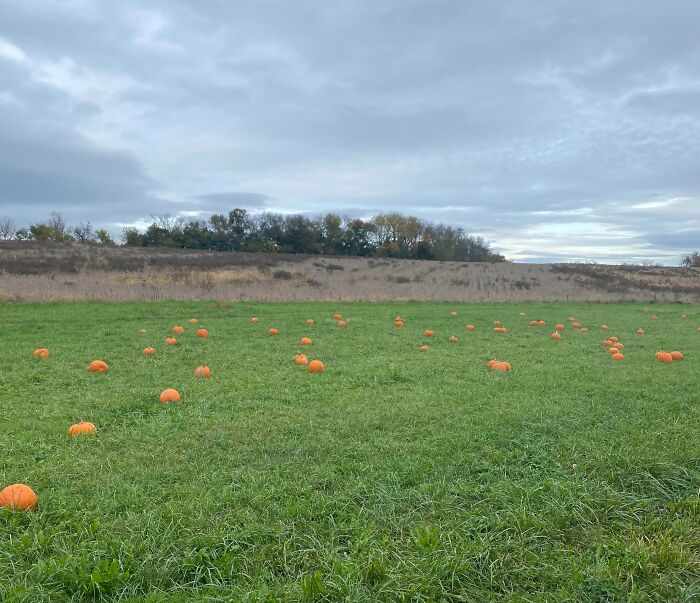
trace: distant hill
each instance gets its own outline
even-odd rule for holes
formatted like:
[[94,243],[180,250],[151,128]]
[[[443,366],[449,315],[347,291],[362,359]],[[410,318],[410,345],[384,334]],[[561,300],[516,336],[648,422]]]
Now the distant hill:
[[441,301],[644,301],[700,303],[700,270],[691,268],[558,264],[472,263],[264,253],[194,251],[161,247],[151,248],[9,241],[0,243],[0,297],[7,299],[58,300],[67,299],[146,300],[164,299],[277,300],[379,300],[406,299]]

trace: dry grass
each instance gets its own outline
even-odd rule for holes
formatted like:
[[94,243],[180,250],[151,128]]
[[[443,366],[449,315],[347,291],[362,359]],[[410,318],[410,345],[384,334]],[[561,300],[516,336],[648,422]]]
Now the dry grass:
[[147,300],[174,299],[187,301],[200,299],[286,301],[356,300],[361,301],[404,300],[444,301],[647,301],[696,303],[700,301],[700,272],[694,269],[566,264],[550,265],[473,263],[283,255],[279,254],[231,253],[139,248],[103,248],[95,246],[0,243],[0,298],[14,300]]

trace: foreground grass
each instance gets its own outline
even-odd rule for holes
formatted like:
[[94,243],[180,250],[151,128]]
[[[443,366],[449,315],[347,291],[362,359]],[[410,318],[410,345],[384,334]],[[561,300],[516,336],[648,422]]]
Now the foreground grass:
[[[0,488],[17,481],[32,485],[41,500],[38,513],[0,512],[0,601],[56,601],[109,600],[163,602],[192,601],[700,601],[700,335],[698,306],[442,304],[219,304],[202,302],[106,304],[0,304]],[[314,338],[308,356],[325,361],[327,373],[313,376],[290,362],[302,335]],[[601,322],[625,343],[625,361],[613,362],[602,347]],[[586,334],[567,327],[560,342],[548,340],[553,326],[571,314],[592,330]],[[68,439],[66,427],[82,418],[97,424],[98,437]],[[662,366],[653,356],[658,349],[684,351],[686,360]],[[181,403],[160,406],[157,394],[166,387],[176,387],[183,395]],[[485,363],[492,357],[512,362],[508,374],[489,373]],[[162,344],[174,324],[187,326],[177,348]],[[88,374],[85,366],[96,357],[110,363],[108,374]],[[214,371],[211,380],[196,382],[192,372],[201,363]],[[209,340],[195,338],[190,316],[210,330]],[[435,330],[428,352],[418,352],[425,327]],[[348,329],[339,329],[331,317],[337,309],[351,320]],[[41,345],[51,349],[51,359],[35,360],[30,352]],[[494,334],[490,324],[497,318],[509,328],[506,335]],[[140,355],[147,344],[158,348],[153,359]],[[547,319],[546,328],[528,327],[529,319]],[[407,320],[404,330],[392,326],[397,313]],[[463,330],[468,321],[478,326],[473,334]],[[281,330],[278,337],[267,336],[269,326]]]

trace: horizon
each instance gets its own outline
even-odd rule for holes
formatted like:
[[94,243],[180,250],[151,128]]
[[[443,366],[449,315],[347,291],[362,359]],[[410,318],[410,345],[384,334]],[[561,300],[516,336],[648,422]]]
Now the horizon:
[[0,215],[11,217],[18,227],[46,220],[54,210],[70,224],[88,221],[118,236],[123,226],[144,224],[154,213],[201,219],[239,207],[256,214],[264,211],[311,216],[331,212],[360,218],[394,211],[461,228],[484,239],[508,260],[523,263],[592,262],[603,264],[650,263],[678,266],[683,256],[700,248],[700,49],[694,24],[700,21],[700,4],[683,0],[669,6],[646,0],[626,11],[626,2],[560,4],[553,1],[475,5],[449,0],[439,2],[387,0],[341,7],[309,1],[290,4],[268,1],[200,4],[123,2],[117,8],[89,0],[14,3],[0,0]]

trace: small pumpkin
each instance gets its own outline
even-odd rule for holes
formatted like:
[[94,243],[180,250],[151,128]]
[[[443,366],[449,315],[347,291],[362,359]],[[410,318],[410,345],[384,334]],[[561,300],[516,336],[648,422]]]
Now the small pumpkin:
[[171,388],[167,388],[160,393],[159,399],[160,403],[165,404],[178,401],[181,399],[180,393],[176,390]]
[[340,328],[346,328],[347,326],[347,321],[343,320],[338,320],[338,322],[337,323]]
[[191,324],[197,324],[198,322],[199,321],[195,318],[192,318],[187,321]]
[[307,319],[306,322],[306,324],[310,326],[314,324],[314,320],[312,319]]
[[682,360],[684,359],[684,355],[679,351],[673,351],[670,353],[673,360]]
[[651,318],[651,320],[658,320],[658,317],[655,315],[653,315],[649,318]]
[[106,373],[108,370],[108,365],[104,361],[100,360],[94,360],[89,364],[88,371],[93,372]]
[[173,345],[177,344],[177,342],[176,338],[172,337],[168,337],[167,339],[166,337],[165,344],[168,345]]
[[559,324],[555,325],[555,330],[559,331],[563,331],[565,328],[566,327],[562,324]]
[[619,351],[620,350],[616,347],[611,347],[607,349],[608,353],[609,353],[612,355],[617,354]]
[[680,317],[681,321],[682,320],[688,319],[687,318],[686,314],[682,314]]
[[17,511],[24,511],[35,510],[38,505],[38,499],[36,494],[31,487],[25,484],[13,484],[0,491],[0,507],[2,507]]
[[209,333],[207,329],[203,328],[199,328],[196,333],[197,337],[204,338],[208,338]]
[[609,339],[605,339],[603,342],[603,345],[607,348],[611,347],[613,345],[613,341]]
[[493,330],[497,333],[505,333],[507,332],[507,328],[503,327],[497,327]]
[[312,360],[308,365],[308,373],[322,373],[325,371],[325,367],[322,361],[318,360]]
[[201,365],[196,368],[194,372],[194,376],[198,378],[207,379],[211,377],[212,371],[206,365]]
[[590,330],[586,327],[582,327],[580,330],[580,332],[582,332],[586,333]]
[[303,337],[302,339],[301,337],[299,344],[305,346],[309,346],[313,343],[311,339],[307,337]]
[[96,432],[96,428],[94,424],[90,422],[86,422],[81,420],[79,423],[71,425],[68,429],[68,436],[74,437],[80,435],[94,435]]
[[615,343],[615,347],[616,347],[621,350],[625,347],[623,343],[618,341],[618,342]]
[[34,357],[39,358],[47,358],[51,355],[50,354],[49,350],[46,348],[36,348],[33,353]]
[[525,316],[526,314],[526,313],[521,311],[519,314],[521,316]]
[[143,328],[140,328],[138,331],[139,334],[146,334],[147,332],[147,330]]
[[451,317],[456,317],[458,315],[456,311],[451,311],[450,314]]
[[151,347],[144,348],[143,353],[143,354],[148,356],[151,355],[155,354],[156,350],[152,347]]
[[455,344],[453,343],[457,343],[458,339],[457,337],[453,335],[449,338],[449,342]]
[[546,325],[546,321],[542,320],[539,320],[538,322],[538,326],[544,326]]
[[539,326],[539,322],[537,320],[533,320],[529,322],[529,326]]
[[609,340],[613,342],[617,342],[618,340],[619,339],[615,336],[611,336],[610,338],[609,336]]
[[174,334],[180,334],[184,333],[185,330],[184,327],[177,325],[171,329],[171,332]]
[[428,336],[429,337],[434,335],[433,331],[430,329],[426,329],[424,332],[424,336]]
[[555,340],[559,340],[561,339],[561,335],[557,330],[550,335],[550,339]]
[[495,327],[497,327],[501,326],[501,322],[499,320],[495,320],[493,323],[494,328]]
[[600,329],[603,330],[607,330],[610,328],[607,325],[603,324],[604,325],[600,325]]
[[401,320],[396,320],[395,323],[394,322],[396,328],[403,328],[404,326],[404,322]]
[[579,329],[581,328],[581,324],[580,323],[575,321],[576,322],[572,322],[571,325],[574,328]]
[[308,358],[305,354],[297,353],[293,358],[293,362],[298,365],[302,365],[304,366],[308,365]]
[[429,346],[424,344],[425,345],[421,345],[419,348],[420,351],[427,351],[429,350]]
[[638,335],[643,335],[645,333],[644,329],[640,327],[641,328],[636,329],[635,332]]
[[617,353],[611,355],[612,359],[617,361],[622,360],[624,359],[624,355],[622,353],[618,352],[615,352]]
[[465,328],[468,331],[473,331],[475,330],[475,326],[472,324],[467,324]]
[[268,334],[271,335],[278,335],[279,333],[278,329],[274,328],[270,328],[268,331]]
[[333,319],[337,321],[340,320],[341,320],[342,316],[340,313],[336,312],[333,317]]
[[259,322],[259,318],[257,317],[252,317],[250,322],[254,324]]
[[656,355],[657,359],[662,363],[669,363],[673,361],[673,357],[672,354],[665,352],[657,352]]

